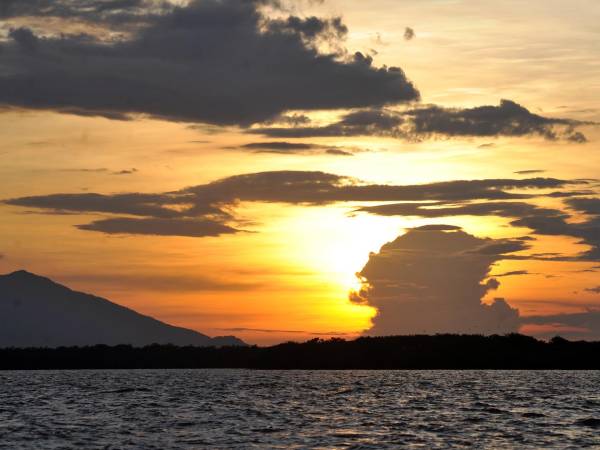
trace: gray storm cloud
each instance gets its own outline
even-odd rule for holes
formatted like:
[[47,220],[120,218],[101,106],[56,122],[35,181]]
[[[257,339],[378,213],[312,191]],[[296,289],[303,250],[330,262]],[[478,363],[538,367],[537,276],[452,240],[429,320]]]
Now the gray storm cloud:
[[420,94],[399,68],[374,67],[372,58],[359,53],[349,55],[344,48],[324,54],[316,49],[324,42],[339,49],[348,30],[340,19],[302,18],[291,16],[279,19],[264,17],[260,8],[268,3],[276,8],[277,2],[254,0],[194,0],[181,7],[135,0],[107,2],[88,0],[81,2],[68,1],[20,0],[1,4],[0,18],[31,17],[57,17],[73,21],[80,20],[102,24],[118,22],[120,29],[128,32],[120,38],[100,40],[90,35],[55,33],[40,36],[27,27],[12,29],[0,55],[0,105],[127,119],[139,114],[176,121],[199,122],[220,125],[244,125],[275,119],[288,110],[305,110],[370,107],[416,100]]
[[[363,289],[350,295],[353,302],[374,307],[378,310],[371,327],[366,333],[372,335],[456,333],[499,334],[517,331],[520,325],[519,312],[502,299],[497,299],[490,305],[482,303],[482,297],[499,286],[497,280],[488,278],[492,263],[503,258],[504,252],[515,251],[527,248],[525,243],[518,241],[497,241],[477,238],[461,230],[449,229],[416,228],[384,245],[379,252],[371,254],[367,263],[358,275],[363,282]],[[510,248],[500,248],[507,243],[511,244]]]

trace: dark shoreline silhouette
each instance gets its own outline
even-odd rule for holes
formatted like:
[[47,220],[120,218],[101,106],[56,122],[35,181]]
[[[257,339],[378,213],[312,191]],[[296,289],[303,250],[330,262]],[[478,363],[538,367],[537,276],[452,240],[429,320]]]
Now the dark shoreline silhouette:
[[268,347],[247,346],[205,347],[162,345],[135,347],[129,345],[49,348],[0,348],[0,370],[73,369],[140,369],[163,368],[236,368],[259,369],[600,369],[600,342],[570,341],[557,337],[548,342],[517,334],[502,336],[458,335],[363,337],[349,341],[337,338],[326,340],[315,339],[302,343],[286,343]]

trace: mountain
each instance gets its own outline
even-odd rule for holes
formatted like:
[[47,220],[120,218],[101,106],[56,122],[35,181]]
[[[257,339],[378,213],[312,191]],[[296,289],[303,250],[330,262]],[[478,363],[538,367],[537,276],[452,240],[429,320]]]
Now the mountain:
[[6,275],[0,275],[0,347],[39,347],[82,346],[100,344],[112,345],[127,344],[135,346],[143,346],[155,343],[164,344],[207,346],[245,345],[244,342],[233,336],[216,337],[212,338],[195,331],[170,325],[99,297],[74,291],[51,280],[25,271],[19,271]]

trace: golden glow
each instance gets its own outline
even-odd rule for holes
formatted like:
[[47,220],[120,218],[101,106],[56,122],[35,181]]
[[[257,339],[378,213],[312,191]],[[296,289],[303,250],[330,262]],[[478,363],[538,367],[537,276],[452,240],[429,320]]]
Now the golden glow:
[[[0,273],[24,268],[51,277],[77,289],[101,295],[154,317],[211,334],[235,334],[251,342],[268,343],[334,333],[354,335],[368,328],[374,309],[350,303],[348,293],[359,286],[356,274],[379,248],[413,226],[442,223],[460,226],[477,237],[505,238],[529,235],[531,230],[509,226],[510,219],[493,217],[454,217],[430,219],[351,214],[361,204],[297,205],[245,203],[235,207],[241,233],[213,238],[113,236],[79,230],[73,226],[107,215],[38,215],[18,207],[0,207]],[[350,176],[375,183],[413,184],[462,179],[515,178],[515,170],[544,169],[542,176],[562,178],[596,178],[600,162],[600,127],[585,129],[590,142],[582,145],[540,138],[462,138],[416,142],[380,137],[313,138],[309,142],[358,150],[354,156],[253,154],[234,147],[268,138],[247,134],[245,129],[217,129],[143,118],[125,122],[44,112],[4,111],[0,123],[0,199],[65,192],[167,192],[237,174],[276,170],[312,170]],[[342,13],[350,31],[346,45],[353,51],[376,52],[375,65],[401,66],[423,95],[423,103],[459,106],[497,104],[501,98],[513,99],[544,115],[599,121],[600,75],[597,17],[600,3],[595,0],[568,2],[525,2],[516,9],[513,2],[482,1],[476,7],[465,1],[393,1],[331,0],[307,5],[306,15],[314,11],[330,16]],[[525,315],[558,313],[598,307],[600,297],[584,289],[599,285],[591,263],[505,260],[495,264],[491,275],[526,270],[530,275],[499,277],[500,287],[485,298],[503,297]],[[549,235],[532,242],[531,253],[557,253],[573,255],[586,249],[573,238]],[[345,112],[307,112],[316,123],[327,123]],[[561,205],[564,199],[535,200],[550,209]],[[406,25],[415,29],[416,37],[408,42],[401,37]],[[109,172],[137,168],[131,176],[114,176]]]

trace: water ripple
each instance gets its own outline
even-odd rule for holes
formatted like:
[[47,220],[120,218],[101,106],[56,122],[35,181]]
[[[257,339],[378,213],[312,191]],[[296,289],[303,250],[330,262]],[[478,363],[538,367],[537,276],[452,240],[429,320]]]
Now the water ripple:
[[260,448],[315,448],[350,449],[415,448],[431,449],[454,448],[600,448],[600,400],[597,389],[600,379],[599,371],[274,371],[214,370],[143,370],[139,371],[69,371],[3,372],[0,376],[0,449],[151,449]]

